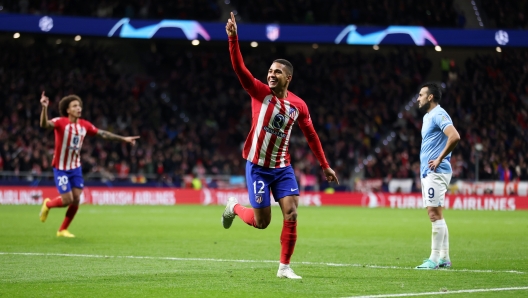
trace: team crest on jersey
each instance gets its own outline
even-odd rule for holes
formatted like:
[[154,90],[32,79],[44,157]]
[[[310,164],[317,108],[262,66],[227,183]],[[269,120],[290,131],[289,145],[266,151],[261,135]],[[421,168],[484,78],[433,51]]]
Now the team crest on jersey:
[[80,140],[79,136],[75,135],[77,136],[73,136],[72,142],[74,145],[78,145],[79,144],[79,140]]
[[255,199],[256,203],[261,204],[263,200],[262,195],[255,195]]
[[289,112],[289,114],[288,114],[290,118],[294,118],[294,119],[296,118],[298,114],[298,110],[296,108],[292,107],[290,107]]

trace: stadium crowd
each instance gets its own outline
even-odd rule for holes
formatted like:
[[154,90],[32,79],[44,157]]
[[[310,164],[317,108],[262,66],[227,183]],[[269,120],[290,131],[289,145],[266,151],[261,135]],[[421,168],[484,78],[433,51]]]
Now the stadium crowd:
[[2,12],[38,14],[52,14],[74,16],[91,16],[105,18],[140,18],[145,19],[149,18],[156,19],[165,18],[216,21],[220,18],[221,11],[215,0],[171,1],[149,0],[132,0],[128,1],[120,0],[87,1],[79,0],[47,1],[49,0],[2,0],[0,4]]
[[495,0],[481,0],[483,9],[490,21],[494,23],[495,27],[500,28],[528,29],[528,0],[505,1]]
[[[91,121],[98,127],[125,135],[142,135],[139,145],[133,148],[117,143],[104,142],[91,138],[85,139],[82,154],[84,172],[90,173],[94,171],[123,179],[130,174],[140,173],[177,180],[184,174],[244,175],[244,164],[239,152],[250,127],[250,101],[232,70],[227,48],[202,50],[190,49],[175,50],[173,45],[160,43],[156,52],[140,50],[142,72],[127,71],[126,64],[108,49],[99,46],[45,45],[25,47],[13,41],[5,44],[2,57],[1,90],[4,99],[0,111],[1,171],[49,173],[54,141],[52,132],[44,132],[38,126],[40,107],[38,102],[40,90],[45,90],[52,100],[51,117],[58,116],[57,102],[64,95],[76,93],[84,100],[83,117]],[[397,118],[398,109],[423,80],[430,67],[430,61],[418,49],[400,48],[388,54],[373,53],[315,52],[312,56],[299,53],[284,56],[294,62],[295,72],[291,90],[306,100],[329,161],[337,171],[345,173],[379,144],[382,135]],[[291,144],[292,161],[299,173],[319,176],[321,172],[299,129],[295,129]],[[261,80],[265,80],[266,71],[275,56],[267,51],[257,52],[243,49],[248,68]]]
[[[77,93],[84,101],[83,117],[103,129],[126,135],[141,135],[140,145],[131,148],[122,144],[86,138],[82,150],[83,171],[108,179],[128,180],[132,174],[179,184],[185,175],[244,175],[244,162],[241,157],[241,147],[250,128],[250,100],[233,72],[226,45],[213,44],[206,47],[182,47],[163,41],[147,47],[139,41],[134,47],[131,41],[85,41],[75,44],[53,44],[37,39],[37,44],[27,45],[16,40],[5,42],[0,57],[0,92],[3,99],[0,104],[0,171],[41,173],[50,171],[54,140],[52,132],[44,132],[39,127],[40,105],[38,101],[41,90],[45,90],[52,100],[51,117],[58,117],[57,100],[68,94]],[[425,80],[432,66],[423,48],[394,47],[388,51],[314,50],[310,52],[287,53],[282,47],[242,48],[247,66],[256,77],[264,81],[270,61],[280,56],[289,59],[295,67],[291,90],[306,101],[330,164],[346,180],[358,175],[368,179],[419,178],[419,159],[421,115],[415,108],[402,109]],[[452,117],[462,139],[451,159],[454,170],[454,178],[475,179],[475,156],[479,153],[479,178],[489,180],[528,180],[528,55],[525,51],[509,49],[493,56],[475,56],[467,60],[463,68],[453,66],[445,75],[446,90],[441,104]],[[293,129],[290,154],[298,176],[309,186],[321,181],[321,171],[300,130]],[[483,145],[483,151],[475,152],[477,142]],[[121,55],[124,48],[128,49],[129,55]]]
[[[278,1],[256,0],[227,0],[237,11],[242,20],[246,22],[262,22],[334,24],[385,25],[421,25],[435,27],[451,27],[464,26],[459,23],[460,16],[453,7],[453,1],[416,0],[380,1],[310,0],[312,1],[298,0],[282,2]],[[0,4],[3,12],[39,14],[51,14],[81,16],[91,16],[107,18],[164,18],[191,19],[209,21],[219,21],[221,14],[221,9],[215,0],[174,1],[142,0],[125,1],[121,0],[88,1],[74,0],[55,1],[40,0],[3,0]]]
[[[528,181],[528,56],[526,51],[513,49],[496,55],[476,56],[468,59],[465,63],[465,71],[454,66],[446,78],[446,89],[440,104],[451,116],[455,126],[460,133],[461,139],[451,158],[454,179],[476,179],[476,166],[478,154],[478,176],[479,180]],[[394,142],[380,151],[365,168],[366,176],[374,178],[404,178],[411,177],[416,179],[415,185],[419,187],[419,147],[421,140],[420,130],[422,114],[414,109],[404,113],[396,124]],[[477,144],[481,144],[482,148],[479,152]]]
[[452,0],[446,1],[422,0],[378,1],[354,1],[332,0],[313,0],[309,1],[299,0],[282,2],[278,1],[256,0],[231,0],[244,21],[255,22],[273,22],[290,23],[337,24],[378,25],[418,25],[434,27],[457,27],[459,14],[455,11]]

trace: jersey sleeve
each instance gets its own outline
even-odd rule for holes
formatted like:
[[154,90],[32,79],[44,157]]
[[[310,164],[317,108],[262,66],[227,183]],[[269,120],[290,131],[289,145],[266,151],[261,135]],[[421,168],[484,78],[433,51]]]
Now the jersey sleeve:
[[56,117],[54,118],[50,120],[48,120],[54,124],[54,129],[60,129],[64,127],[64,121],[61,120],[64,118],[60,117]]
[[87,135],[91,136],[95,136],[98,132],[98,128],[95,127],[91,122],[84,120],[83,122],[83,126],[87,131]]
[[299,109],[299,114],[298,123],[305,137],[312,152],[313,152],[320,164],[323,169],[330,168],[329,164],[326,159],[320,140],[314,128],[308,108],[305,104]]
[[441,112],[433,117],[433,120],[436,125],[443,131],[446,130],[444,129],[450,125],[453,125],[453,123],[451,119],[447,113],[443,112]]
[[266,96],[271,93],[269,87],[254,77],[246,67],[244,63],[243,59],[238,42],[238,36],[229,36],[229,47],[231,60],[233,68],[239,79],[243,87],[248,93],[252,97],[262,102]]

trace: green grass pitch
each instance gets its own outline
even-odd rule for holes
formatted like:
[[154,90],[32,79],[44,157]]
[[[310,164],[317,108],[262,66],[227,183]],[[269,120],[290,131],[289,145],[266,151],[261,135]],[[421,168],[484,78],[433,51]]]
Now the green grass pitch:
[[[280,249],[279,239],[282,223],[281,211],[274,206],[272,224],[264,231],[247,226],[237,217],[230,230],[223,230],[220,220],[223,206],[82,206],[69,230],[78,237],[72,239],[56,238],[55,233],[63,218],[66,209],[52,209],[47,222],[43,224],[38,219],[39,206],[20,206],[0,205],[0,297],[346,297],[368,295],[453,292],[461,290],[528,287],[528,212],[459,211],[447,210],[445,214],[450,234],[452,270],[421,271],[411,269],[430,255],[431,226],[425,210],[404,210],[337,207],[299,207],[298,239],[291,266],[303,280],[276,279]],[[528,288],[496,292],[452,293],[448,297],[528,297]]]

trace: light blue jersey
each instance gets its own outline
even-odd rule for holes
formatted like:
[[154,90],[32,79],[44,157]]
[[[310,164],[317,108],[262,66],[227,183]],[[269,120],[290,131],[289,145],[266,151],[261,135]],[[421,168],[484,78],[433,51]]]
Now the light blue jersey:
[[[430,171],[428,163],[430,160],[434,160],[439,157],[446,145],[448,138],[444,133],[445,128],[453,124],[451,118],[444,109],[438,105],[429,112],[425,114],[423,118],[423,123],[421,132],[422,136],[422,141],[420,155],[420,169],[422,178],[427,176]],[[453,173],[450,162],[451,154],[450,152],[442,161],[437,168],[435,172],[438,173]]]

